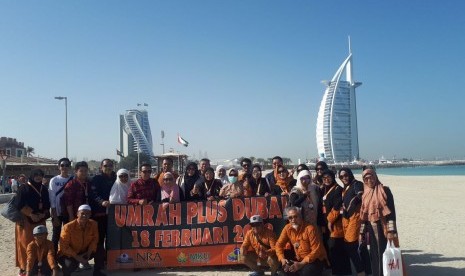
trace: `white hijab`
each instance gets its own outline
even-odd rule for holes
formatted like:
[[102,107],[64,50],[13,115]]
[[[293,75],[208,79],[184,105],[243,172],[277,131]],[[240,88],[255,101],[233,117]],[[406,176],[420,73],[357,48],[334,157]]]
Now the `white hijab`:
[[[303,170],[298,174],[297,178],[297,182],[295,187],[293,188],[294,192],[299,192],[303,193],[307,191],[310,191],[310,195],[313,202],[315,204],[318,206],[319,198],[318,186],[314,184],[311,180],[312,176],[310,172],[307,170]],[[300,179],[305,176],[310,176],[310,183],[309,183],[307,188],[305,188],[302,184]],[[291,193],[293,192],[292,190]]]
[[128,176],[128,182],[124,183],[119,179],[120,174],[125,174],[130,175],[128,170],[124,169],[121,169],[117,171],[117,177],[115,182],[111,189],[109,198],[110,204],[127,204],[127,198],[128,190],[130,186],[130,180]]
[[227,169],[222,165],[218,165],[216,168],[215,175],[215,179],[219,179],[221,182],[223,186],[229,183],[229,182],[227,171],[223,177],[219,177],[219,173],[220,169]]

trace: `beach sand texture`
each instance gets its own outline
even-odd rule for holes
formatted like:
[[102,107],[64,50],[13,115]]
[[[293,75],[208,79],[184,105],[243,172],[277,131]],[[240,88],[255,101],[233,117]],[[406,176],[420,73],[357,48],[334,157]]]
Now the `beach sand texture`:
[[[454,276],[465,275],[465,213],[464,208],[465,196],[465,176],[397,176],[379,175],[381,182],[390,187],[393,193],[396,206],[398,228],[401,247],[409,275],[443,275]],[[237,276],[248,275],[249,271],[242,267],[227,267],[216,267],[157,269],[137,271],[110,271],[107,275],[202,275],[206,276],[221,275],[232,275]],[[14,224],[0,216],[0,271],[0,275],[17,275],[18,270],[15,266]],[[76,273],[75,275],[80,276],[92,275],[90,271]],[[356,175],[357,179],[361,179],[360,175]]]

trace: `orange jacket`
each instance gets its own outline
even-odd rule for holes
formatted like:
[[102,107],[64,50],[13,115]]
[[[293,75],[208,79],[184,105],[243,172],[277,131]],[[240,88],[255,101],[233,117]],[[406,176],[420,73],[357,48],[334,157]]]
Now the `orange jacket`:
[[268,254],[274,254],[275,246],[277,238],[275,233],[269,229],[264,226],[263,232],[258,237],[264,244],[269,246],[271,248],[267,248],[260,244],[255,234],[251,228],[246,235],[242,244],[241,249],[242,252],[246,252],[250,247],[253,248],[256,254],[259,255],[260,251],[264,251]]
[[[50,240],[45,240],[43,244],[40,247],[34,240],[29,243],[27,247],[27,262],[26,271],[31,271],[33,268],[36,262],[40,261],[43,262],[47,261],[49,266],[52,270],[58,267],[55,260],[55,253],[54,246],[53,242],[49,241]],[[38,260],[39,256],[41,256],[41,260]]]
[[359,211],[356,211],[351,217],[347,218],[343,217],[342,221],[344,233],[344,240],[347,242],[351,242],[358,241],[361,225],[360,215]]
[[331,210],[327,216],[327,220],[332,224],[332,229],[328,229],[330,230],[330,237],[335,238],[340,238],[344,237],[343,227],[342,222],[342,216],[338,210],[332,209]]
[[285,259],[284,250],[288,242],[293,245],[296,256],[297,261],[303,261],[306,263],[312,263],[318,259],[322,261],[326,260],[326,252],[320,237],[317,232],[316,228],[309,224],[305,223],[296,230],[289,223],[284,227],[278,240],[275,247],[277,257],[280,261]]
[[97,222],[90,219],[83,230],[76,219],[64,225],[61,233],[59,243],[58,251],[58,255],[63,255],[69,257],[74,257],[80,254],[85,253],[88,251],[96,252],[97,245],[99,236]]

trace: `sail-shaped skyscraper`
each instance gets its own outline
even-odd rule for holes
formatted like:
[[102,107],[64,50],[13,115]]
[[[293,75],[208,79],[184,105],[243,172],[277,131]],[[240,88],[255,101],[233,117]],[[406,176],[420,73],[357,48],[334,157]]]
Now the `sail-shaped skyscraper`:
[[130,152],[137,152],[138,148],[142,154],[143,153],[152,158],[153,154],[153,147],[151,131],[149,122],[148,117],[148,112],[144,109],[134,109],[130,110],[127,110],[124,115],[120,115],[120,147],[122,155],[127,157]]
[[[361,82],[355,82],[353,78],[352,61],[352,54],[349,40],[349,54],[336,72],[331,81],[324,81],[326,87],[317,117],[316,136],[317,146],[319,157],[337,163],[350,161],[359,159],[358,129],[357,124],[356,99],[355,88],[361,85]],[[345,71],[345,81],[343,77]]]

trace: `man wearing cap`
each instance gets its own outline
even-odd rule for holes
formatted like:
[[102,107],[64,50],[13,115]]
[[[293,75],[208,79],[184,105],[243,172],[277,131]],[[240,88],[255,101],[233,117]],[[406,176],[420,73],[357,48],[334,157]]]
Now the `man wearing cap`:
[[[291,273],[303,276],[314,276],[321,275],[326,257],[326,252],[320,237],[315,227],[303,221],[301,214],[300,208],[294,206],[287,208],[286,212],[289,222],[283,229],[275,247],[277,256],[282,265],[283,269],[286,273]],[[287,252],[286,246],[289,242],[292,246],[292,250]]]
[[39,225],[34,228],[33,231],[34,240],[29,243],[27,247],[27,258],[26,275],[30,276],[40,274],[46,276],[54,276],[58,275],[58,266],[55,260],[55,252],[53,242],[47,239],[47,228],[43,225]]
[[[276,239],[275,233],[266,227],[265,227],[262,219],[259,215],[255,215],[250,218],[250,223],[251,229],[246,233],[241,249],[242,262],[253,271],[249,276],[259,276],[264,275],[264,271],[261,267],[262,265],[266,265],[270,267],[272,275],[275,275],[279,267],[279,263],[274,250]],[[253,249],[253,252],[248,250]]]
[[[76,219],[64,225],[59,242],[58,257],[58,261],[62,267],[63,273],[64,276],[68,276],[77,269],[80,263],[86,268],[90,267],[88,261],[93,258],[97,248],[98,238],[98,227],[96,222],[90,219],[91,211],[91,207],[87,204],[79,206]],[[93,275],[105,275],[99,270],[94,270]]]

